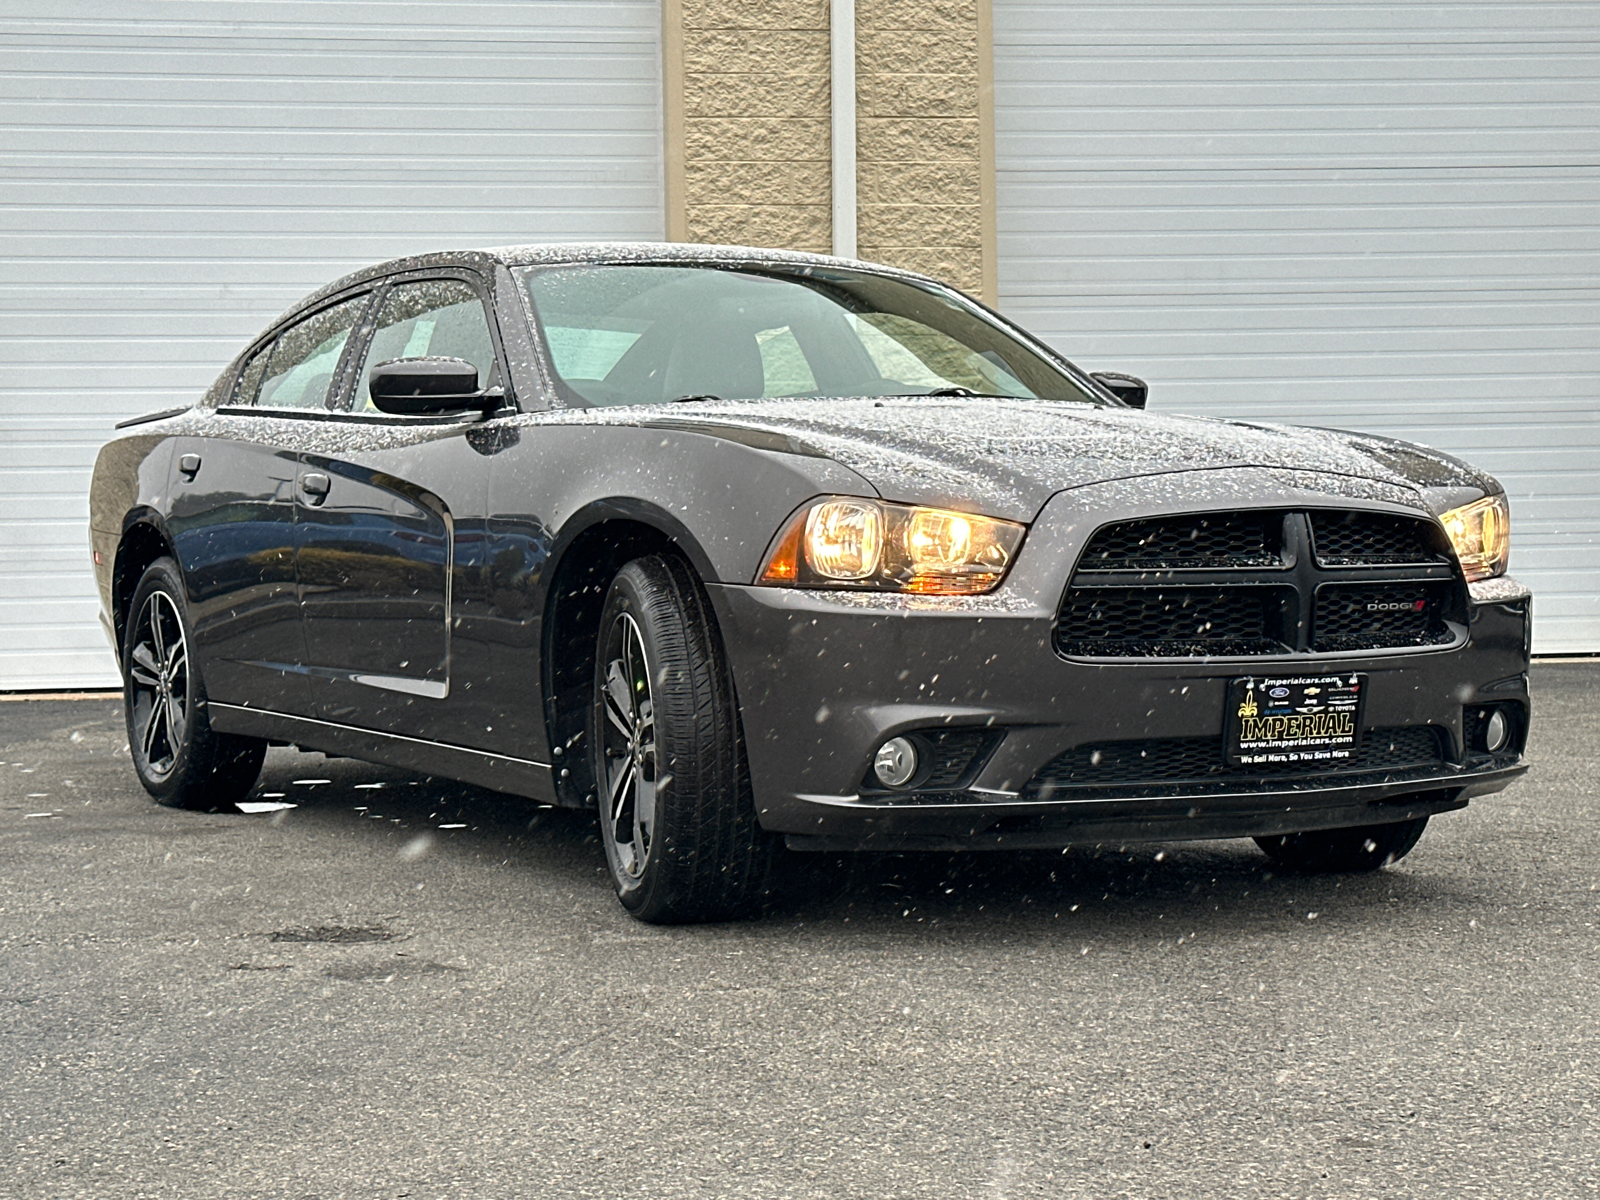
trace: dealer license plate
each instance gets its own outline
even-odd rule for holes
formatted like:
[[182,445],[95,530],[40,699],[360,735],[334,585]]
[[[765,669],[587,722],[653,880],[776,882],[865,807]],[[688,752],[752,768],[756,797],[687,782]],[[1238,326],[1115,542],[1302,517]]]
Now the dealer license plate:
[[1229,681],[1224,753],[1230,766],[1297,764],[1330,765],[1352,759],[1357,753],[1368,676],[1359,673],[1338,675],[1302,675],[1283,677],[1245,677]]

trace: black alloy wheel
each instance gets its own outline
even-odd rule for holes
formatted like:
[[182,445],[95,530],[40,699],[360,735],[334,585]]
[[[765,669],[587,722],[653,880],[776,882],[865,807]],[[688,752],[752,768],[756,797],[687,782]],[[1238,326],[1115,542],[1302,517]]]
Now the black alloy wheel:
[[605,676],[600,685],[600,700],[606,719],[600,728],[604,773],[601,783],[601,808],[614,870],[628,885],[637,884],[648,862],[655,826],[655,800],[658,783],[653,702],[648,661],[641,633],[632,612],[622,611],[614,618],[600,662]]
[[1277,864],[1286,869],[1311,873],[1357,873],[1377,870],[1401,859],[1413,849],[1427,826],[1429,817],[1423,817],[1387,824],[1305,832],[1254,839],[1260,848]]
[[259,774],[267,744],[259,739],[216,733],[210,729],[198,666],[195,662],[180,576],[171,558],[161,558],[148,567],[133,595],[123,645],[124,700],[130,752],[141,784],[160,804],[212,810],[229,808],[249,794]]
[[593,698],[588,726],[597,810],[606,857],[620,901],[635,917],[657,924],[731,919],[746,913],[759,901],[776,853],[777,839],[761,830],[755,814],[729,669],[708,599],[689,566],[675,558],[654,555],[624,565],[612,583],[604,605],[596,650]]
[[188,723],[188,666],[186,641],[174,598],[159,589],[148,592],[131,627],[129,681],[131,725],[137,735],[138,759],[150,780],[165,781],[173,771]]

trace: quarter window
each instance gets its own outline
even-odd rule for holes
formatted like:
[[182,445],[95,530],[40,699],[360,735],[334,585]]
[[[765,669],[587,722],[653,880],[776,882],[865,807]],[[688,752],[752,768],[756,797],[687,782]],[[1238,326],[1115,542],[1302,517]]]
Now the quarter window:
[[373,366],[397,359],[440,356],[461,358],[476,366],[480,389],[494,386],[501,382],[485,311],[475,289],[461,280],[437,279],[398,284],[390,290],[381,305],[374,334],[356,388],[356,411],[377,411],[370,398],[369,379]]
[[[297,409],[325,409],[343,351],[353,329],[366,307],[369,297],[363,295],[322,310],[285,330],[273,345],[268,363],[263,371],[254,403],[261,407]],[[244,389],[251,385],[256,363],[253,359],[242,376],[238,403],[249,404],[253,399]]]
[[269,341],[250,358],[240,375],[235,387],[231,403],[235,405],[253,405],[259,393],[263,376],[270,360],[275,341]]

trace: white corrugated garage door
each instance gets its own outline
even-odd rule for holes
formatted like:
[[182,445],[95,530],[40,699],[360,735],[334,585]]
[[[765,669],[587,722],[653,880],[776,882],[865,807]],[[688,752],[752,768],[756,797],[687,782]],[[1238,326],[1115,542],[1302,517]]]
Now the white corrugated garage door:
[[118,418],[192,402],[249,336],[305,292],[359,265],[423,249],[579,238],[658,238],[663,234],[658,0],[564,0],[560,3],[159,0],[0,0],[0,598],[0,689],[96,686],[116,683],[88,571],[86,486],[96,450]]
[[1536,651],[1600,651],[1600,3],[1114,3],[994,0],[1000,298],[1004,308],[1086,366],[1147,376],[1155,409],[1356,428],[1426,442],[1466,457],[1501,477],[1513,502],[1513,572],[1536,590]]

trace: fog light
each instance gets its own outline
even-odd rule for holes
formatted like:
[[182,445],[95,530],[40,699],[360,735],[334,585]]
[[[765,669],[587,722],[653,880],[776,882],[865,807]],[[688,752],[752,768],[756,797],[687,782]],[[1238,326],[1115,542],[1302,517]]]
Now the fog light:
[[1484,734],[1485,748],[1490,753],[1497,753],[1504,749],[1510,739],[1511,727],[1503,709],[1495,708],[1491,713],[1486,724]]
[[877,751],[873,763],[874,773],[880,782],[891,788],[902,788],[915,776],[918,766],[918,756],[914,745],[905,737],[895,737],[882,744]]

